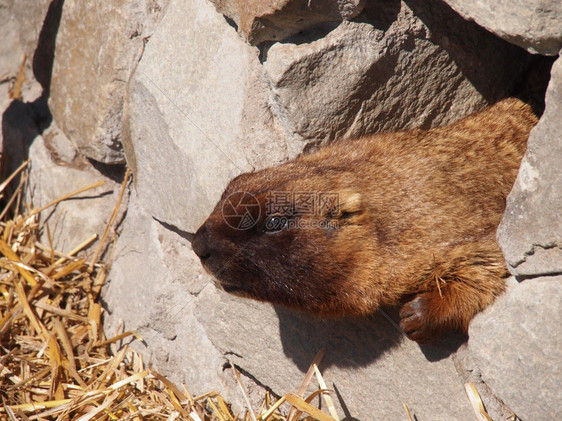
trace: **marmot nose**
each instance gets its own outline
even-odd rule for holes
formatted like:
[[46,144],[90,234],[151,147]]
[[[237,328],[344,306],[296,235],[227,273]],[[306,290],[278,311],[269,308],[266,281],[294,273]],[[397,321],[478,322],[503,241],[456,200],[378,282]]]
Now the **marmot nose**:
[[209,239],[209,230],[205,222],[197,231],[194,236],[191,243],[192,249],[199,258],[203,261],[211,256],[211,251]]

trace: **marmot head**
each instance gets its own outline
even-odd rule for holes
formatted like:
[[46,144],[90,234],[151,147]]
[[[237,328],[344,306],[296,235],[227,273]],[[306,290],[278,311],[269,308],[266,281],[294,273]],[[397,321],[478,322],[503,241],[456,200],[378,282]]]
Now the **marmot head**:
[[212,213],[194,236],[192,246],[205,268],[215,276],[225,291],[238,295],[300,309],[327,316],[364,313],[374,310],[361,282],[357,281],[357,272],[372,253],[365,241],[367,230],[366,204],[361,194],[350,187],[355,176],[346,169],[333,169],[327,173],[319,174],[315,169],[297,161],[275,168],[240,175],[231,181]]

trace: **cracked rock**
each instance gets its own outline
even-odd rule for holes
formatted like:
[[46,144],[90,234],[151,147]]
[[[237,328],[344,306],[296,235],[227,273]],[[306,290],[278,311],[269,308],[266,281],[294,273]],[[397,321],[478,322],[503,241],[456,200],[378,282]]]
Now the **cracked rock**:
[[498,39],[470,22],[464,21],[445,5],[411,1],[404,3],[367,5],[361,17],[366,22],[343,22],[336,28],[317,40],[313,34],[271,46],[264,64],[270,83],[272,108],[288,135],[316,141],[355,137],[369,133],[422,127],[427,128],[450,123],[476,111],[506,95],[510,88],[505,82],[512,79],[525,61],[523,51]]

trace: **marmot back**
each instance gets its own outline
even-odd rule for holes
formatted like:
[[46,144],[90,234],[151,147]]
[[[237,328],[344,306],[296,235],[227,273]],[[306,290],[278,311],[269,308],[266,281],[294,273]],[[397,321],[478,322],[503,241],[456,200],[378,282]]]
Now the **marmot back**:
[[447,127],[380,134],[353,140],[340,141],[277,167],[240,175],[231,181],[211,215],[195,234],[192,245],[203,264],[228,292],[303,310],[323,316],[363,315],[374,312],[381,306],[401,306],[401,326],[412,340],[427,341],[448,330],[467,331],[469,322],[475,313],[488,306],[503,289],[507,273],[503,258],[495,239],[495,232],[504,211],[506,198],[514,182],[530,130],[538,122],[530,106],[511,97]]

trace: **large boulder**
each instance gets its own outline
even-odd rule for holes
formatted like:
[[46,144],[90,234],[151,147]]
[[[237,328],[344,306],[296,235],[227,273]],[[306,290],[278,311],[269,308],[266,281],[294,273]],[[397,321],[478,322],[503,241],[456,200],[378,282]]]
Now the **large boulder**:
[[140,203],[156,219],[192,232],[203,222],[228,181],[237,174],[268,163],[280,162],[287,159],[285,140],[269,109],[267,84],[256,49],[243,42],[219,14],[205,0],[194,0],[189,2],[172,1],[160,25],[148,44],[129,86],[127,134],[124,143],[128,163],[133,170]]
[[562,276],[556,276],[526,280],[521,283],[513,285],[508,291],[493,307],[476,317],[471,324],[470,331],[469,350],[481,379],[521,420],[553,420],[561,417],[562,391],[559,386],[562,376],[560,363],[562,356]]
[[546,109],[537,126],[532,130],[528,143],[527,151],[524,157],[513,189],[508,198],[506,211],[498,231],[498,240],[511,272],[518,276],[546,275],[562,273],[562,226],[561,222],[562,206],[562,173],[561,169],[562,155],[562,122],[560,118],[562,114],[562,61],[559,57],[552,67],[552,75],[545,99]]
[[108,1],[100,3],[66,0],[64,4],[56,38],[56,53],[52,70],[49,104],[51,112],[66,136],[74,142],[81,153],[96,161],[112,164],[124,164],[124,157],[121,141],[121,127],[124,96],[127,82],[142,52],[144,45],[168,0],[154,1]]
[[[2,39],[0,43],[0,109],[2,113],[12,102],[11,91],[15,80],[18,76],[21,65],[25,62],[23,69],[23,81],[33,81],[33,61],[41,30],[49,5],[50,0],[41,0],[31,1],[23,8],[19,2],[13,0],[8,0],[0,2],[0,32]],[[32,95],[21,93],[20,98],[33,101],[41,92],[39,84],[24,83],[21,89],[26,90],[33,89]]]
[[[14,64],[10,59],[9,53],[20,54],[24,53],[31,60],[35,52],[37,44],[48,10],[56,8],[59,1],[43,0],[35,0],[27,2],[23,8],[21,3],[15,0],[3,0],[0,6],[0,26],[2,30],[3,41],[0,46],[0,51],[2,59],[0,66]],[[21,56],[14,62],[17,63],[21,60]],[[0,68],[0,75],[3,74],[1,66]],[[4,48],[10,51],[3,51]],[[13,38],[10,34],[14,34]]]
[[[465,21],[445,5],[427,5],[420,2],[384,4],[368,4],[360,18],[361,22],[344,22],[323,36],[318,37],[318,33],[308,34],[291,42],[277,43],[268,48],[264,64],[270,83],[273,110],[289,136],[296,136],[315,141],[347,137],[355,137],[369,133],[421,127],[427,128],[450,123],[478,110],[506,95],[512,82],[526,61],[526,57],[518,48],[508,45],[475,25]],[[473,51],[478,44],[478,52]]]

